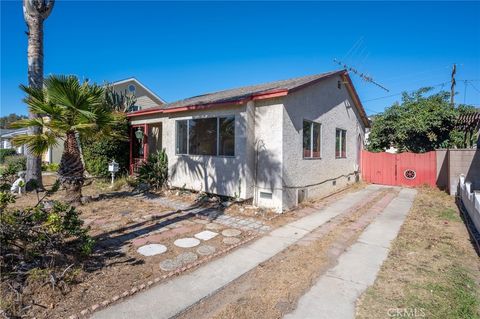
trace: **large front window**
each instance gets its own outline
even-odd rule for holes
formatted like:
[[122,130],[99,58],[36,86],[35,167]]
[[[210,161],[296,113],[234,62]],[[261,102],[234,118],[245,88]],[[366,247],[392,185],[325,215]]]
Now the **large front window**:
[[235,156],[235,116],[225,117],[183,120],[176,121],[176,153],[179,154],[220,156]]
[[321,136],[321,124],[309,121],[304,120],[303,125],[303,158],[320,158]]

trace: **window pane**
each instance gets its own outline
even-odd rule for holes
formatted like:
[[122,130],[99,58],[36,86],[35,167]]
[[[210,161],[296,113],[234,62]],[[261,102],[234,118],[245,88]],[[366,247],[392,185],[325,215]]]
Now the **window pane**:
[[176,153],[179,154],[187,154],[187,120],[176,121]]
[[313,123],[313,155],[311,156],[318,158],[320,157],[321,137],[321,125],[318,123]]
[[303,156],[306,157],[311,157],[311,129],[312,123],[307,121],[304,121],[303,124]]
[[194,155],[217,155],[217,118],[209,118],[207,119],[197,119],[189,121],[189,154]]
[[335,155],[336,157],[340,157],[341,153],[340,151],[341,143],[341,132],[338,128],[336,131],[335,148]]
[[219,155],[226,156],[235,156],[235,117],[233,116],[231,117],[219,118]]
[[346,130],[342,130],[342,157],[346,157]]

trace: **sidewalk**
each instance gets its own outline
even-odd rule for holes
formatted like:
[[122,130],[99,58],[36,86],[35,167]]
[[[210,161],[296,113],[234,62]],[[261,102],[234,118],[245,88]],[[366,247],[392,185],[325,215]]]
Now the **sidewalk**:
[[382,264],[387,257],[390,244],[396,237],[412,205],[416,192],[412,189],[402,189],[398,197],[391,202],[385,209],[364,231],[356,243],[340,256],[338,264],[321,277],[313,287],[299,300],[297,308],[291,313],[286,315],[283,319],[306,319],[310,318],[321,319],[344,319],[355,318],[355,303],[359,296],[374,282]]
[[174,316],[203,299],[209,296],[239,277],[293,244],[308,233],[327,222],[331,219],[359,203],[373,193],[379,190],[383,186],[371,185],[358,192],[347,194],[336,202],[318,211],[273,231],[262,238],[247,246],[239,249],[221,258],[207,264],[191,273],[183,275],[138,294],[124,301],[93,314],[92,318],[104,319],[109,318],[113,319],[132,318],[169,318]]

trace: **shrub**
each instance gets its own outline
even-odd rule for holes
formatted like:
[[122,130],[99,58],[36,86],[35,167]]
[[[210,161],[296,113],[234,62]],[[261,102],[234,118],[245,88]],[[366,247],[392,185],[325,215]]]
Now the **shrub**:
[[157,189],[164,187],[167,183],[168,179],[168,159],[165,150],[162,150],[150,155],[146,163],[143,164],[139,169],[139,181],[147,184],[151,187]]
[[17,156],[8,156],[5,161],[6,162],[6,166],[2,171],[0,175],[0,192],[2,191],[6,192],[10,190],[11,184],[16,180],[18,172],[26,170],[26,156],[15,155]]
[[87,139],[85,138],[82,139],[82,150],[85,163],[85,169],[94,176],[108,178],[111,174],[108,170],[108,164],[113,158],[119,165],[119,174],[124,174],[128,172],[129,156],[129,143],[126,137],[128,134],[128,126],[126,120],[115,126],[114,130],[115,132],[114,136],[106,136]]
[[27,162],[26,156],[20,155],[12,155],[14,156],[9,156],[5,157],[5,163],[8,169],[14,170],[16,172],[22,171],[26,170],[26,160]]
[[42,171],[55,172],[57,172],[59,168],[59,163],[42,163]]
[[5,158],[8,156],[16,155],[16,153],[15,149],[0,149],[0,164],[3,164],[5,162]]
[[[15,197],[7,192],[0,192],[0,253],[0,269],[1,281],[10,287],[14,287],[17,298],[11,299],[7,305],[3,305],[6,317],[24,317],[24,312],[27,308],[23,298],[18,298],[22,293],[24,286],[29,278],[42,277],[45,283],[53,288],[66,286],[66,271],[93,251],[94,241],[88,234],[88,228],[83,227],[83,222],[79,217],[78,211],[70,205],[56,201],[44,202],[40,200],[34,207],[20,208],[7,206],[15,201]],[[51,195],[61,185],[57,182],[46,194]],[[49,274],[43,277],[42,274]]]

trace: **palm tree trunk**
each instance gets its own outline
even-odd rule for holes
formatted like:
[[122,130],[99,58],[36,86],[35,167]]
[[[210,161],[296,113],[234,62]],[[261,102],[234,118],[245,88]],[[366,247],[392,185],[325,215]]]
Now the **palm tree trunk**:
[[81,160],[80,152],[76,137],[75,132],[71,131],[66,134],[66,139],[64,145],[64,150],[62,156],[58,173],[60,176],[60,181],[65,189],[66,191],[65,199],[68,203],[75,204],[80,204],[82,196],[82,188],[84,181],[84,167]]
[[[29,29],[28,38],[28,78],[29,86],[40,88],[43,84],[43,18],[37,15],[35,18],[29,19],[28,24]],[[32,153],[27,150],[26,152],[27,160],[27,169],[26,174],[27,190],[31,190],[34,188],[31,181],[34,180],[37,188],[43,188],[41,169],[41,157],[33,155]],[[39,134],[39,128],[35,127],[29,127],[28,132],[29,135]],[[29,112],[29,118],[34,118],[38,116]]]

